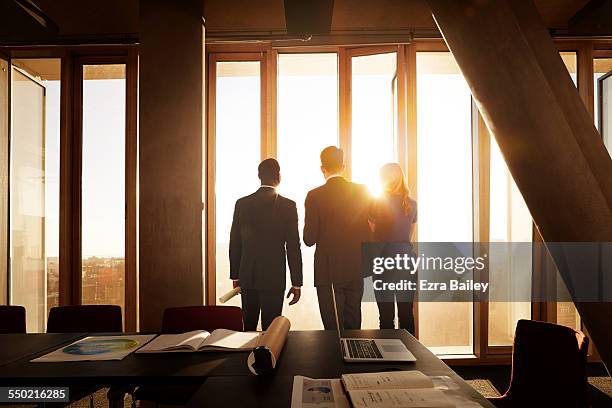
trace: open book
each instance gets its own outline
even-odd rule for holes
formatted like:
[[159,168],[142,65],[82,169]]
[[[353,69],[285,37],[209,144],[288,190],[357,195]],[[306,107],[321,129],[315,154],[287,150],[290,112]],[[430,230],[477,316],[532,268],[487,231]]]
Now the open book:
[[434,388],[434,383],[431,378],[419,371],[390,371],[390,372],[347,374],[342,375],[342,381],[354,408],[423,408],[440,407],[449,408],[456,406],[442,391]]
[[137,351],[137,353],[189,352],[206,351],[249,351],[256,347],[261,333],[255,332],[240,332],[224,329],[218,329],[210,333],[203,330],[198,330],[180,334],[161,334],[148,344]]

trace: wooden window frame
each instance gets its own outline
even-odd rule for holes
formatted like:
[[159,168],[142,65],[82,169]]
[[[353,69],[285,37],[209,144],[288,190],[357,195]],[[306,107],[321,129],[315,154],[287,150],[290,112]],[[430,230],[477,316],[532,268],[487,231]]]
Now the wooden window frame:
[[125,293],[124,327],[126,331],[137,331],[137,323],[137,231],[137,158],[138,50],[137,46],[121,46],[5,47],[0,50],[0,55],[6,54],[10,66],[10,59],[33,58],[57,58],[61,60],[60,94],[60,162],[59,227],[59,305],[77,305],[81,303],[81,170],[81,118],[82,100],[79,67],[83,64],[121,63],[126,65],[125,172]]
[[80,186],[72,190],[72,204],[74,221],[72,227],[73,246],[72,251],[72,304],[82,304],[82,196],[81,192],[82,180],[82,157],[83,135],[82,131],[83,85],[83,65],[98,65],[121,64],[125,65],[126,86],[125,93],[125,200],[125,207],[124,230],[125,236],[124,259],[125,270],[124,285],[124,311],[125,329],[129,331],[135,331],[137,327],[136,307],[137,303],[137,267],[136,263],[137,253],[136,241],[137,209],[136,189],[137,183],[137,93],[137,54],[133,48],[122,54],[112,55],[79,56],[74,59],[73,118],[72,163],[72,186]]
[[216,284],[217,280],[216,271],[216,203],[215,187],[216,183],[216,94],[217,62],[244,62],[255,61],[260,63],[260,160],[275,156],[276,145],[271,139],[269,131],[271,124],[272,117],[269,113],[268,104],[270,103],[268,87],[268,70],[267,63],[269,59],[268,52],[260,51],[246,52],[207,52],[206,57],[206,84],[207,88],[206,101],[206,156],[205,201],[206,205],[205,212],[206,226],[205,231],[205,304],[216,305]]
[[9,76],[10,64],[9,57],[0,52],[0,89],[2,92],[0,95],[0,304],[8,303],[9,299],[9,234],[9,208],[10,204],[9,197],[9,156],[10,148],[9,125],[10,74]]

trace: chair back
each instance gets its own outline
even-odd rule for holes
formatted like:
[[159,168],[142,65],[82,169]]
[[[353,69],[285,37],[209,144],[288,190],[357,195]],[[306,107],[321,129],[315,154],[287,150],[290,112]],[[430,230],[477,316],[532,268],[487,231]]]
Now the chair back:
[[123,330],[121,306],[112,305],[79,305],[77,306],[63,306],[51,308],[47,324],[47,333],[107,333],[122,332]]
[[517,324],[513,349],[512,370],[510,386],[503,398],[510,402],[512,406],[549,406],[588,407],[588,386],[586,368],[586,363],[589,340],[584,334],[564,326],[544,322],[528,320],[519,320]]
[[0,334],[26,333],[26,312],[24,306],[0,306]]
[[179,333],[197,330],[205,330],[211,332],[216,329],[222,328],[237,331],[243,331],[244,329],[242,312],[240,308],[235,306],[189,306],[185,307],[178,307],[168,308],[164,310],[162,325],[162,333]]

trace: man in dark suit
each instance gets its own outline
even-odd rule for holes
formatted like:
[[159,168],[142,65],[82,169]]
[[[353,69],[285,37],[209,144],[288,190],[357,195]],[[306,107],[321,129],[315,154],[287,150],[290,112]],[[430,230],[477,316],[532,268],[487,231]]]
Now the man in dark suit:
[[363,279],[361,267],[361,243],[369,239],[369,230],[367,216],[371,198],[365,186],[347,181],[342,175],[345,168],[342,150],[333,145],[324,149],[321,154],[321,170],[326,180],[325,184],[309,192],[305,201],[304,243],[308,246],[316,245],[314,265],[314,281],[317,291],[320,313],[325,329],[335,329],[336,325],[334,313],[332,293],[332,283],[334,289],[339,320],[342,329],[359,329],[361,325],[361,301],[363,293]]
[[230,238],[230,277],[234,282],[234,287],[240,286],[245,330],[250,331],[256,330],[261,311],[262,330],[266,330],[274,318],[282,314],[283,303],[286,280],[286,259],[289,265],[292,286],[286,297],[294,296],[288,305],[293,305],[299,300],[302,283],[302,263],[296,203],[278,194],[275,189],[280,183],[280,168],[276,159],[266,159],[259,164],[258,171],[261,187],[254,193],[240,199],[236,202]]

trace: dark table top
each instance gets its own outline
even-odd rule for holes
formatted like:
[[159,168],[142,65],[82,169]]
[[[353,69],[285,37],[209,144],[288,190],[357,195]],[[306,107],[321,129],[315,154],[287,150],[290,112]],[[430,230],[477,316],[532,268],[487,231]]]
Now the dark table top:
[[296,374],[314,378],[338,378],[344,373],[372,372],[392,370],[418,370],[430,376],[446,375],[450,377],[458,384],[463,395],[485,407],[494,407],[490,403],[438,358],[406,331],[400,330],[365,330],[361,331],[346,331],[342,336],[349,337],[400,338],[418,360],[412,363],[346,363],[342,361],[336,331],[317,331],[291,332],[278,364],[275,376],[261,377],[252,375],[239,377],[215,376],[208,378],[191,400],[188,406],[194,408],[199,406],[214,407],[246,406],[274,408],[275,407],[290,407],[293,379]]
[[42,351],[50,352],[61,345],[68,343],[85,335],[72,333],[66,334],[52,333],[54,334],[4,334],[0,335],[0,367],[1,367],[29,356]]
[[10,348],[15,341],[20,341],[22,349],[32,351],[28,354],[22,353],[20,358],[15,358],[0,367],[0,385],[45,385],[49,386],[88,385],[164,384],[202,383],[205,378],[211,375],[245,375],[249,373],[246,363],[248,352],[208,353],[188,353],[132,354],[119,361],[43,362],[32,363],[31,360],[64,346],[84,335],[65,335],[66,342],[60,342],[54,338],[43,341],[52,334],[30,334],[26,335],[0,335],[0,344]]
[[[212,406],[209,401],[217,401],[225,406],[239,406],[256,396],[263,401],[269,400],[282,402],[267,406],[288,406],[290,401],[293,375],[302,375],[314,378],[339,378],[343,373],[370,372],[389,370],[419,370],[428,375],[448,375],[458,383],[465,395],[486,407],[493,407],[439,359],[405,330],[364,330],[343,332],[344,337],[400,338],[418,360],[412,363],[346,363],[342,360],[336,331],[294,331],[290,332],[284,349],[278,361],[275,375],[267,378],[256,377],[248,370],[246,361],[249,352],[132,354],[119,361],[30,363],[31,360],[69,343],[85,334],[62,334],[0,335],[0,386],[41,385],[51,386],[92,385],[97,386],[155,384],[199,384],[207,380],[192,400],[194,404],[205,401],[207,406]],[[250,390],[248,392],[228,393],[228,389]]]

